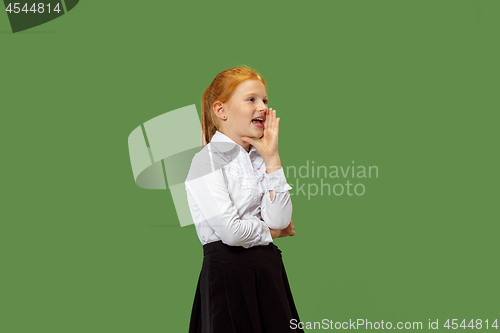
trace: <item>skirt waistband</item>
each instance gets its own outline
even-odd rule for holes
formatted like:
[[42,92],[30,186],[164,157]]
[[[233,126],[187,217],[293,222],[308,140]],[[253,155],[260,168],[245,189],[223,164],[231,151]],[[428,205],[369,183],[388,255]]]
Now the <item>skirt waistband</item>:
[[260,245],[248,248],[245,248],[241,246],[232,246],[225,244],[221,240],[205,244],[203,247],[204,256],[213,253],[221,251],[227,251],[235,253],[245,252],[254,249],[258,247],[269,247],[273,249],[276,253],[281,253],[281,250],[278,249],[276,245],[272,242],[267,245]]

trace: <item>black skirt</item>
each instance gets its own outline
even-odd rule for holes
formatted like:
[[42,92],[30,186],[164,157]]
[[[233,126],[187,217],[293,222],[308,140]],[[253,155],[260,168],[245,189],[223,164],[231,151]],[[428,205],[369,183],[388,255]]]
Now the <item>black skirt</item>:
[[265,246],[255,246],[247,249],[240,246],[230,246],[218,241],[203,245],[204,255],[202,267],[197,286],[190,320],[189,333],[277,333],[304,332],[300,329],[291,329],[291,322],[300,322],[291,292],[281,255],[281,251],[272,243]]

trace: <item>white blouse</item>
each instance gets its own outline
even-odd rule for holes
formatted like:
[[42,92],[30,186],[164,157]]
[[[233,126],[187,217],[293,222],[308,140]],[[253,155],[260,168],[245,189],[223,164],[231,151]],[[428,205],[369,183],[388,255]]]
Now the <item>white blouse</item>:
[[[252,145],[249,153],[243,148],[221,132],[216,131],[210,142],[199,152],[194,156],[185,185],[190,210],[198,237],[203,245],[209,243],[220,240],[227,245],[240,246],[247,248],[258,245],[267,245],[273,241],[270,232],[269,228],[281,230],[286,228],[291,221],[292,205],[289,190],[293,188],[288,185],[282,167],[268,175],[263,158]],[[270,197],[269,190],[273,190],[273,201]]]

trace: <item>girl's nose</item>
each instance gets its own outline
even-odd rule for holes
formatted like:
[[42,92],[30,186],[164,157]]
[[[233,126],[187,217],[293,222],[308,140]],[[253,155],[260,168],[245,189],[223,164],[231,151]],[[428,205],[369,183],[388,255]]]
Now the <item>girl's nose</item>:
[[260,111],[267,112],[268,108],[266,104],[263,102],[261,102],[261,104],[259,108]]

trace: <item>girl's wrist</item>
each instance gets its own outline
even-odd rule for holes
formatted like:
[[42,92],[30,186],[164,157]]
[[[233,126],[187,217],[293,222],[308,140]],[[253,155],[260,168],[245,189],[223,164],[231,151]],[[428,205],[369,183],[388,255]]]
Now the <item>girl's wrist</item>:
[[281,237],[281,230],[277,230],[269,228],[270,230],[271,236],[273,239]]
[[275,155],[275,156],[263,158],[266,166],[266,173],[268,174],[272,173],[277,170],[281,168],[281,163],[279,155]]

